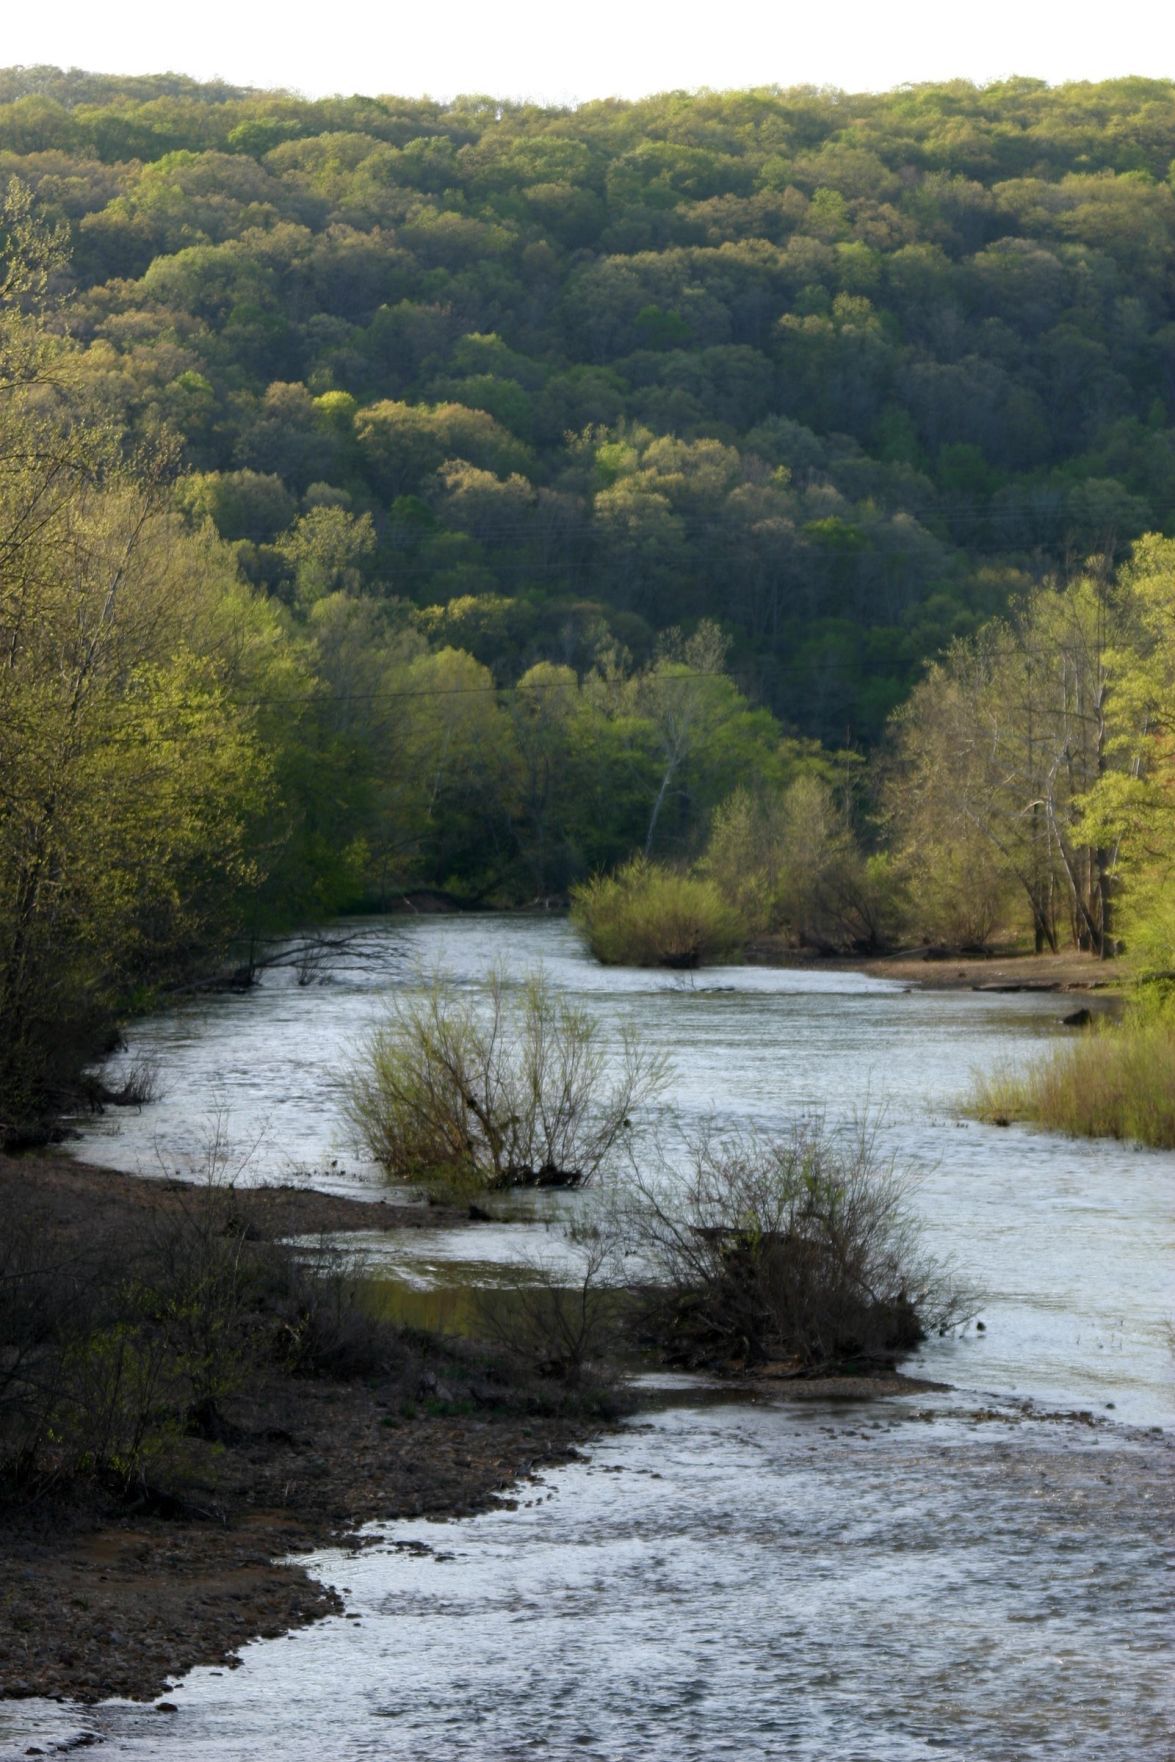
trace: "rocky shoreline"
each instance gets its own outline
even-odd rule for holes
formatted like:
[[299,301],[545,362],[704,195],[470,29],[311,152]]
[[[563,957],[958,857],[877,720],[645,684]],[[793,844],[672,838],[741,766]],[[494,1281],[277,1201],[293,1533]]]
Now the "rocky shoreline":
[[[163,1494],[134,1499],[81,1479],[0,1500],[0,1697],[46,1696],[90,1703],[113,1695],[148,1701],[166,1694],[169,1680],[199,1664],[232,1668],[239,1648],[254,1637],[278,1634],[342,1609],[342,1596],[281,1559],[290,1554],[345,1543],[363,1523],[462,1515],[491,1506],[545,1465],[565,1460],[607,1419],[533,1386],[502,1355],[414,1336],[386,1375],[343,1378],[272,1375],[234,1403],[232,1441],[190,1444],[182,1475]],[[162,1212],[182,1199],[181,1184],[120,1174],[59,1155],[0,1157],[0,1216],[11,1206],[15,1188],[57,1250],[130,1231],[144,1214]],[[437,1222],[436,1210],[346,1199],[301,1189],[239,1189],[233,1200],[249,1236],[260,1239],[329,1230],[411,1228]]]
[[272,1637],[344,1609],[344,1597],[281,1558],[330,1545],[362,1545],[354,1530],[375,1520],[390,1527],[400,1518],[458,1516],[489,1507],[542,1466],[568,1459],[593,1427],[580,1420],[517,1416],[507,1419],[430,1415],[385,1428],[390,1407],[377,1390],[314,1385],[283,1416],[294,1429],[268,1427],[234,1450],[200,1504],[194,1491],[185,1508],[168,1514],[118,1510],[97,1500],[0,1514],[0,1696],[65,1698],[88,1703],[115,1696],[148,1701],[166,1695],[171,1679],[200,1664],[233,1669],[238,1649],[256,1637]]

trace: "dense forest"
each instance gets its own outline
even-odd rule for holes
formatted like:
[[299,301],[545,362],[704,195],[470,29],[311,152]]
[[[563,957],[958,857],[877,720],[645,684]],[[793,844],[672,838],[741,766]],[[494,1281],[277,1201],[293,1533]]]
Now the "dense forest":
[[1141,79],[1053,88],[1034,80],[918,87],[881,95],[770,89],[543,108],[492,101],[330,98],[26,67],[0,73],[0,186],[7,186],[0,347],[0,581],[3,919],[0,976],[6,1130],[44,1099],[43,1050],[56,1022],[79,1021],[78,1044],[146,988],[192,975],[229,939],[434,885],[489,904],[548,898],[633,856],[696,861],[731,894],[754,876],[754,923],[830,947],[914,934],[979,944],[1014,917],[1043,948],[1066,938],[1109,952],[1119,877],[1135,852],[1138,897],[1161,900],[1175,478],[1175,83]]
[[836,744],[874,740],[926,657],[1043,577],[1175,520],[1175,327],[1171,305],[1175,86],[1143,79],[1053,89],[1030,79],[978,90],[964,83],[872,96],[769,90],[539,109],[466,98],[452,105],[360,97],[315,101],[169,79],[118,80],[39,68],[0,74],[0,178],[27,183],[45,219],[68,227],[72,286],[65,317],[96,399],[125,434],[155,446],[166,435],[194,478],[188,505],[210,515],[255,582],[297,606],[344,582],[430,610],[427,631],[467,648],[510,684],[536,659],[582,665],[602,625],[640,660],[664,627],[712,616],[732,634],[737,671],[787,724]]

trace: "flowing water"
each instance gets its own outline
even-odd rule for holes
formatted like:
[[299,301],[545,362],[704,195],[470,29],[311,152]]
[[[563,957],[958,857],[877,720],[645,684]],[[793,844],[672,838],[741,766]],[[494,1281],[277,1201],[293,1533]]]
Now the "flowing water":
[[[199,1174],[213,1153],[251,1180],[297,1180],[375,1195],[377,1177],[345,1141],[338,1109],[340,1071],[392,988],[440,965],[475,991],[493,964],[516,978],[541,960],[550,980],[596,1013],[614,1046],[624,1025],[674,1059],[671,1113],[685,1127],[708,1118],[771,1129],[815,1110],[836,1126],[869,1109],[885,1150],[924,1169],[916,1202],[933,1244],[985,1288],[984,1328],[928,1344],[920,1368],[955,1385],[957,1393],[857,1406],[718,1400],[688,1389],[521,1494],[516,1508],[450,1524],[398,1523],[365,1554],[315,1556],[314,1572],[345,1589],[352,1616],[248,1649],[236,1674],[196,1671],[172,1695],[180,1710],[169,1718],[114,1702],[94,1711],[0,1706],[0,1757],[91,1730],[111,1756],[233,1762],[235,1758],[597,1759],[601,1762],[698,1762],[725,1756],[843,1762],[920,1762],[924,1758],[1169,1758],[1170,1702],[1163,1679],[1164,1545],[1171,1511],[1170,1202],[1175,1156],[960,1121],[955,1105],[973,1070],[1038,1057],[1058,1033],[1058,996],[922,993],[856,974],[752,968],[710,969],[691,982],[594,966],[563,922],[477,919],[390,921],[366,927],[364,957],[305,987],[281,973],[251,995],[208,998],[141,1025],[128,1055],[157,1059],[165,1095],[137,1116],[111,1115],[86,1136],[81,1152],[132,1170]],[[566,1195],[544,1195],[526,1222],[424,1233],[383,1253],[399,1282],[439,1294],[498,1277],[523,1242],[557,1253]]]
[[[1118,1417],[1143,1423],[1175,1421],[1168,1325],[1173,1309],[1169,1278],[1175,1155],[964,1121],[956,1107],[974,1071],[1037,1058],[1058,1035],[1068,1000],[1061,995],[922,992],[858,973],[752,967],[712,968],[680,979],[657,970],[599,968],[564,920],[467,917],[384,920],[365,926],[353,957],[305,987],[291,969],[272,973],[255,992],[204,997],[138,1026],[122,1063],[146,1059],[157,1067],[163,1095],[139,1113],[114,1110],[86,1131],[79,1152],[142,1174],[201,1174],[212,1156],[222,1158],[245,1182],[283,1180],[369,1197],[385,1192],[376,1170],[349,1145],[340,1111],[341,1078],[364,1034],[387,1008],[388,993],[440,968],[476,994],[495,965],[515,979],[541,966],[552,983],[595,1014],[614,1047],[625,1027],[674,1063],[667,1110],[686,1129],[709,1119],[770,1130],[817,1111],[832,1125],[870,1113],[885,1151],[923,1170],[918,1206],[933,1245],[987,1294],[984,1332],[932,1344],[923,1368],[945,1380],[1084,1406],[1114,1402]],[[431,1233],[389,1253],[400,1271],[419,1284],[442,1287],[533,1248],[556,1254],[559,1242],[542,1227],[575,1203],[568,1195],[546,1194],[530,1202],[538,1219],[528,1228]]]

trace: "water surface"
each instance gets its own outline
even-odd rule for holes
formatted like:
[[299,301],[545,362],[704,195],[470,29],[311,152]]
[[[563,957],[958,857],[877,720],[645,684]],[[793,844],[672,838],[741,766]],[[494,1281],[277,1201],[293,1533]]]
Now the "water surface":
[[[1173,1459],[1170,1426],[1170,1155],[961,1122],[955,1104],[974,1066],[1038,1058],[1055,1034],[1064,998],[918,992],[856,974],[732,967],[688,981],[594,967],[563,922],[419,920],[369,926],[366,959],[304,989],[277,973],[251,996],[211,998],[140,1024],[130,1053],[157,1056],[167,1093],[157,1106],[100,1121],[80,1149],[127,1168],[200,1176],[211,1128],[244,1182],[294,1179],[373,1196],[380,1182],[341,1135],[337,1084],[355,1042],[417,969],[443,965],[476,996],[493,961],[519,977],[540,959],[554,983],[596,1012],[614,1048],[623,1024],[676,1059],[668,1121],[683,1130],[709,1117],[772,1131],[815,1109],[834,1127],[872,1109],[885,1149],[924,1168],[917,1204],[932,1241],[987,1287],[986,1328],[928,1344],[922,1367],[961,1386],[955,1393],[864,1405],[787,1406],[678,1388],[678,1406],[649,1411],[493,1513],[452,1523],[390,1522],[365,1553],[322,1552],[307,1565],[344,1592],[351,1616],[248,1647],[240,1671],[196,1670],[172,1692],[174,1715],[133,1707],[0,1706],[0,1758],[91,1734],[117,1762],[352,1762],[572,1762],[776,1762],[1047,1762],[1146,1762],[1170,1759],[1170,1578],[1166,1574]],[[566,1256],[558,1228],[570,1198],[548,1194],[530,1205],[527,1222],[371,1241],[383,1267],[428,1300],[501,1281],[511,1255]],[[1032,1407],[1032,1398],[1090,1411],[1085,1421]]]
[[[246,1649],[240,1671],[197,1670],[173,1691],[174,1716],[112,1702],[96,1710],[0,1705],[0,1757],[88,1732],[119,1762],[352,1762],[531,1762],[708,1762],[723,1757],[804,1762],[1168,1762],[1170,1595],[1163,1550],[1170,1533],[1173,1444],[1161,1427],[1174,1420],[1168,1342],[1171,1155],[961,1122],[955,1105],[972,1069],[1038,1057],[1060,1031],[1061,997],[920,993],[856,974],[741,968],[708,971],[692,982],[594,966],[563,922],[456,919],[369,925],[366,958],[305,989],[276,974],[255,994],[207,999],[140,1024],[130,1053],[157,1057],[166,1093],[158,1105],[100,1122],[80,1148],[126,1168],[200,1175],[213,1128],[244,1181],[298,1179],[372,1196],[379,1179],[345,1141],[339,1115],[340,1070],[392,991],[441,963],[476,996],[494,962],[517,979],[541,960],[554,983],[595,1012],[614,1047],[623,1024],[675,1060],[669,1120],[683,1131],[709,1117],[773,1132],[816,1110],[835,1128],[872,1109],[885,1150],[924,1169],[916,1202],[932,1241],[986,1287],[985,1329],[929,1343],[922,1364],[959,1391],[867,1405],[791,1406],[678,1392],[679,1406],[646,1413],[493,1513],[453,1523],[389,1523],[366,1553],[320,1553],[306,1564],[345,1593],[350,1616]],[[567,1255],[558,1230],[569,1196],[542,1195],[527,1221],[371,1243],[404,1286],[438,1299],[498,1281],[521,1245],[538,1258]],[[1089,1410],[1092,1422],[1032,1408],[1031,1399]]]
[[[385,1191],[377,1171],[349,1142],[340,1107],[342,1075],[393,994],[441,969],[476,997],[495,966],[516,982],[540,965],[554,985],[595,1014],[614,1050],[626,1025],[646,1046],[671,1058],[675,1074],[666,1098],[667,1141],[709,1119],[771,1132],[813,1113],[835,1126],[872,1114],[882,1150],[923,1171],[917,1201],[931,1244],[985,1293],[984,1330],[929,1344],[922,1367],[953,1382],[1104,1410],[1141,1423],[1175,1423],[1170,1336],[1175,1154],[962,1120],[957,1105],[975,1071],[1038,1058],[1060,1034],[1064,995],[931,992],[852,972],[752,967],[711,968],[681,978],[656,970],[602,968],[589,957],[565,919],[476,917],[384,919],[361,925],[356,955],[302,988],[291,970],[271,973],[254,992],[200,998],[137,1026],[126,1059],[145,1056],[158,1064],[163,1097],[137,1114],[111,1113],[88,1129],[78,1149],[124,1169],[200,1176],[217,1136],[219,1152],[244,1182],[287,1180],[369,1197]],[[418,1284],[445,1285],[444,1263],[462,1263],[461,1283],[512,1253],[510,1230],[490,1229],[383,1246],[381,1252]],[[560,1219],[568,1196],[546,1195],[529,1202],[540,1218]]]
[[722,1757],[809,1762],[1022,1762],[1167,1762],[1171,1712],[1164,1547],[1170,1531],[1171,1448],[1142,1436],[977,1411],[963,1401],[906,1400],[857,1408],[694,1404],[644,1417],[576,1463],[523,1486],[515,1508],[452,1523],[390,1523],[369,1553],[311,1556],[310,1568],[345,1591],[350,1616],[249,1648],[237,1674],[197,1670],[173,1694],[175,1716],[113,1702],[78,1721],[105,1740],[104,1755],[147,1762],[320,1762],[353,1759],[502,1762],[709,1762]]

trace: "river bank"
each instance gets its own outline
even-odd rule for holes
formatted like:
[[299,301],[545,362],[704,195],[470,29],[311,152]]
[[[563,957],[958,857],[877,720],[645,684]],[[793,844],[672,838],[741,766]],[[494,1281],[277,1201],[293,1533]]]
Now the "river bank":
[[[380,1374],[305,1377],[271,1370],[233,1399],[231,1435],[214,1442],[190,1438],[166,1482],[135,1494],[77,1476],[0,1502],[0,1697],[43,1696],[89,1703],[115,1696],[144,1701],[166,1696],[171,1680],[199,1664],[234,1669],[238,1648],[257,1636],[273,1637],[345,1609],[345,1587],[320,1584],[282,1557],[332,1546],[360,1548],[359,1526],[428,1518],[456,1518],[526,1500],[537,1471],[571,1459],[632,1403],[606,1392],[567,1400],[499,1349],[418,1334],[400,1336],[394,1360]],[[165,1219],[191,1196],[191,1184],[122,1173],[57,1154],[0,1158],[0,1214],[30,1219],[49,1259],[134,1241],[148,1219]],[[312,1233],[478,1226],[453,1209],[359,1200],[306,1188],[258,1187],[233,1191],[233,1217],[252,1242]],[[895,1375],[876,1379],[821,1379],[789,1387],[795,1400],[858,1399],[937,1386]]]
[[[386,1215],[381,1265],[426,1292],[503,1280],[508,1261],[545,1253],[562,1210],[545,1204],[525,1224],[478,1224],[414,1207],[385,1212],[378,1175],[358,1162],[337,1127],[337,1070],[405,974],[442,966],[473,988],[496,962],[518,976],[542,964],[576,1003],[672,1055],[678,1074],[666,1105],[683,1131],[712,1116],[765,1130],[821,1104],[835,1124],[883,1100],[885,1150],[925,1170],[917,1201],[933,1247],[985,1290],[984,1331],[928,1341],[914,1370],[964,1391],[869,1403],[777,1403],[774,1389],[682,1393],[611,1428],[602,1417],[553,1437],[547,1414],[482,1410],[433,1363],[327,1400],[331,1379],[294,1379],[296,1448],[264,1434],[284,1421],[244,1416],[258,1436],[207,1454],[219,1515],[65,1509],[3,1545],[0,1628],[52,1694],[152,1693],[181,1707],[172,1719],[115,1701],[77,1721],[120,1753],[221,1762],[368,1754],[447,1762],[467,1735],[472,1753],[676,1757],[792,1753],[795,1721],[811,1715],[805,1756],[921,1754],[893,1732],[956,1730],[960,1694],[970,1712],[959,1741],[971,1756],[1034,1755],[1023,1722],[1040,1722],[1042,1755],[1091,1729],[1090,1696],[1102,1695],[1107,1749],[1072,1744],[1067,1755],[1163,1754],[1139,1724],[1159,1595],[1153,1528],[1170,1488],[1170,1440],[1139,1429],[1171,1422],[1165,1257],[1170,1158],[960,1121],[955,1104],[973,1067],[1033,1060],[1083,998],[972,993],[954,965],[950,989],[922,984],[951,963],[918,962],[916,974],[861,974],[820,960],[794,972],[742,965],[697,977],[595,968],[564,921],[424,917],[371,925],[369,959],[307,989],[280,972],[250,993],[193,1000],[138,1025],[112,1076],[141,1059],[164,1074],[158,1100],[96,1121],[76,1150],[129,1174],[66,1165],[46,1180],[80,1240],[108,1205],[112,1239],[185,1200],[174,1171],[201,1178],[211,1129],[229,1144],[246,1206],[276,1208],[273,1225],[301,1237]],[[269,1559],[333,1535],[345,1539],[368,1513],[385,1542],[303,1561],[320,1586]],[[334,1607],[331,1584],[346,1610],[280,1642],[252,1647],[240,1673],[218,1659],[262,1628],[279,1632]],[[51,1748],[36,1702],[7,1706],[14,1741]],[[539,1471],[544,1441],[587,1457],[544,1472],[545,1488],[509,1476]],[[482,1497],[478,1517],[435,1524],[425,1517]],[[727,1689],[699,1704],[690,1685],[729,1670]],[[1074,1686],[1057,1657],[1091,1661]],[[213,1666],[166,1689],[197,1655]],[[650,1711],[649,1672],[671,1688]],[[426,1370],[445,1386],[421,1395]]]
[[877,956],[827,956],[815,951],[797,950],[782,937],[758,937],[747,949],[747,959],[751,964],[863,973],[927,990],[997,992],[1088,992],[1114,994],[1129,987],[1131,973],[1122,961],[1105,961],[1077,949],[1039,955],[1017,950],[997,950],[981,955],[959,955],[935,950],[891,953]]
[[[487,1508],[544,1465],[563,1461],[607,1419],[609,1404],[564,1402],[500,1353],[414,1335],[395,1338],[383,1369],[361,1375],[293,1375],[273,1366],[238,1393],[226,1409],[232,1430],[218,1440],[186,1438],[159,1485],[123,1490],[83,1476],[43,1481],[0,1500],[0,1696],[50,1696],[90,1702],[114,1695],[146,1700],[165,1693],[169,1679],[202,1662],[232,1667],[236,1649],[255,1636],[281,1633],[342,1608],[339,1593],[278,1562],[287,1554],[339,1542],[370,1520],[462,1515]],[[128,1175],[57,1155],[0,1157],[0,1215],[31,1223],[46,1260],[87,1266],[104,1248],[137,1241],[145,1220],[166,1218],[192,1191],[190,1185]],[[437,1209],[361,1201],[306,1189],[256,1188],[233,1192],[233,1214],[250,1243],[324,1231],[416,1228],[437,1221]]]
[[[1129,987],[1131,977],[1128,962],[1122,959],[1103,960],[1094,954],[1074,948],[1038,954],[1023,948],[998,945],[980,954],[966,954],[938,948],[894,951],[874,956],[828,954],[817,949],[799,948],[783,934],[756,935],[746,946],[744,956],[748,964],[863,973],[932,990],[1023,991],[1084,991],[1116,993]],[[461,916],[461,906],[448,895],[426,894],[403,902],[414,913]],[[558,911],[513,910],[500,913],[504,919],[569,917],[565,901]]]

